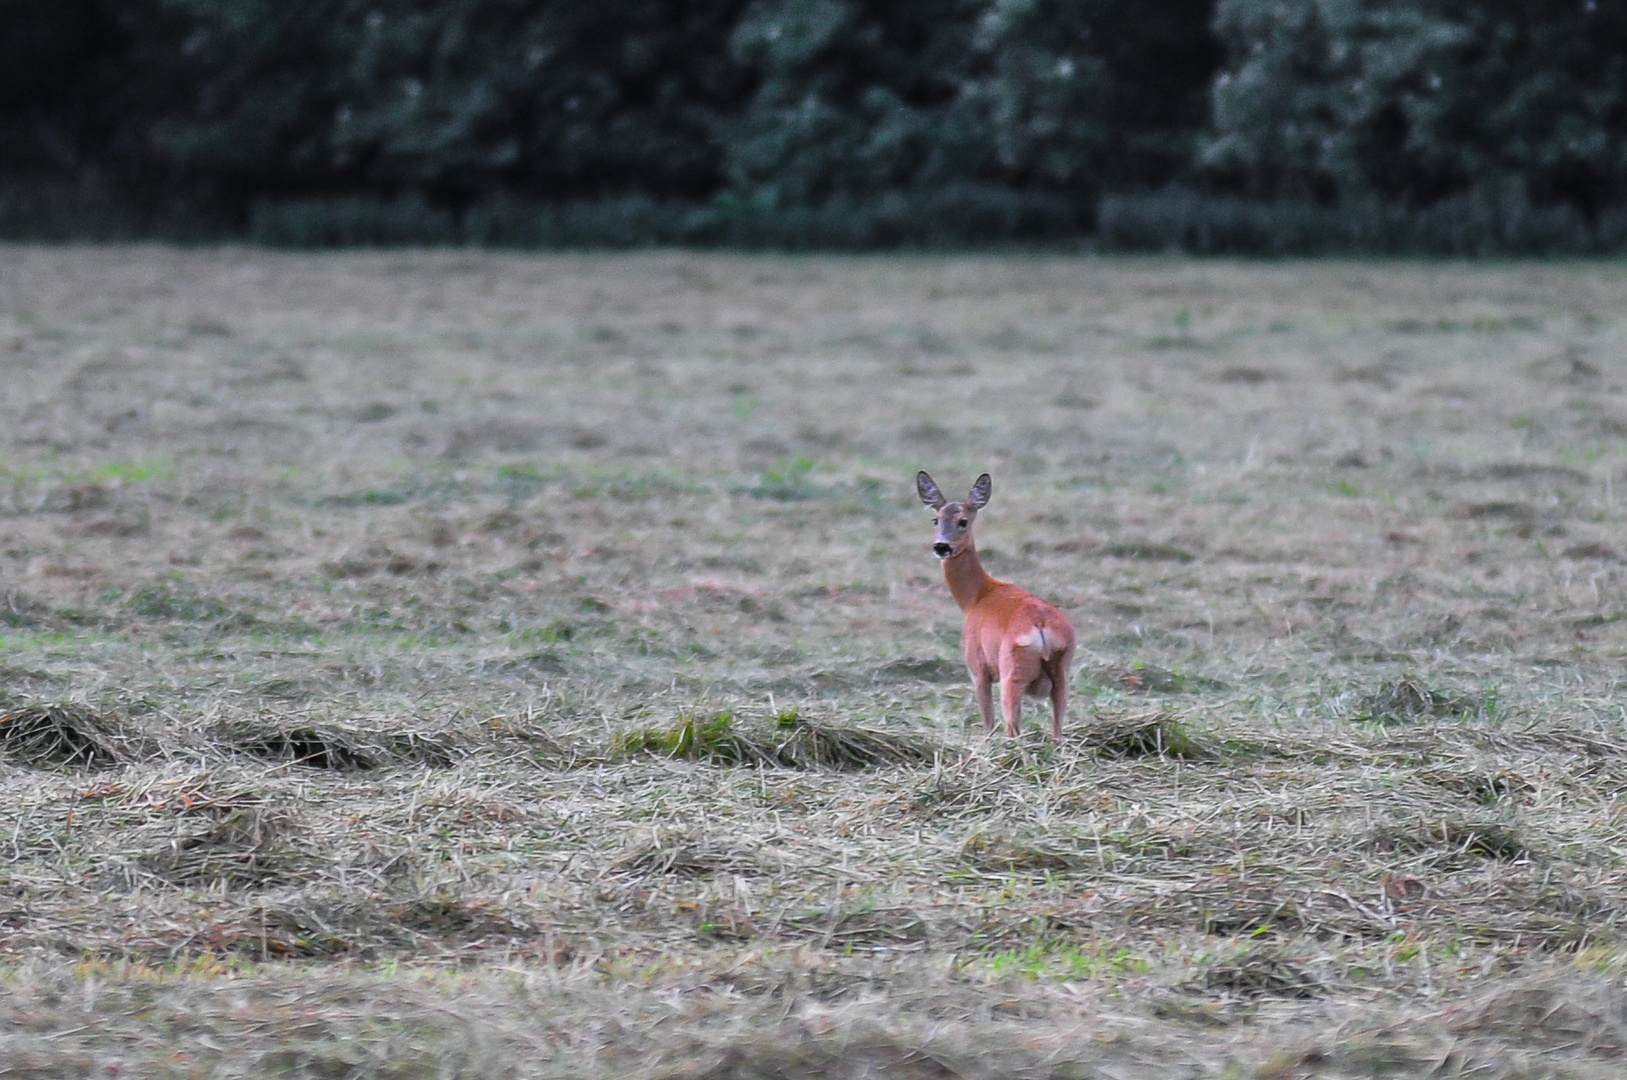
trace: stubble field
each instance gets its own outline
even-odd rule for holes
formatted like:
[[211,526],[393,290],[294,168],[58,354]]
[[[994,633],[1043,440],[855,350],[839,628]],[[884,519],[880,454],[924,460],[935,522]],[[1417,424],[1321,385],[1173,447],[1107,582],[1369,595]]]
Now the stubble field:
[[[1622,707],[1627,399],[1627,266],[1241,263],[1050,258],[786,258],[662,254],[531,257],[440,252],[307,256],[224,250],[5,248],[0,267],[0,1076],[1324,1077],[1618,1076],[1627,1057],[1627,731]],[[988,469],[995,493],[977,528],[986,565],[1069,611],[1081,641],[1066,737],[1053,749],[1031,702],[1023,739],[983,738],[913,475],[922,466],[956,493]]]

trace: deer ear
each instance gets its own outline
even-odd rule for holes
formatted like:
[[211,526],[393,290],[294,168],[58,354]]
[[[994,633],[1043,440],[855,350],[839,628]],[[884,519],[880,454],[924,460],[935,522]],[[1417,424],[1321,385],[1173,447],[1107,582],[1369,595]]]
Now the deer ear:
[[936,510],[945,505],[947,501],[931,477],[924,470],[917,473],[916,481],[918,494],[924,504]]
[[985,473],[978,477],[971,489],[968,501],[973,508],[980,510],[988,504],[991,494],[992,483],[990,475]]

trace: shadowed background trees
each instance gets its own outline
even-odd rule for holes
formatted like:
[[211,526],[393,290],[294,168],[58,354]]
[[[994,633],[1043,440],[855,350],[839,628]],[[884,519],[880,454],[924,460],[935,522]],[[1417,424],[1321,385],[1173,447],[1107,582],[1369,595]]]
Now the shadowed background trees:
[[543,0],[76,0],[50,5],[0,0],[0,229],[13,236],[247,236],[268,243],[717,244],[856,247],[1095,237],[1103,246],[1245,251],[1586,251],[1620,247],[1627,231],[1627,7],[1601,0],[1166,0],[625,0],[595,5]]

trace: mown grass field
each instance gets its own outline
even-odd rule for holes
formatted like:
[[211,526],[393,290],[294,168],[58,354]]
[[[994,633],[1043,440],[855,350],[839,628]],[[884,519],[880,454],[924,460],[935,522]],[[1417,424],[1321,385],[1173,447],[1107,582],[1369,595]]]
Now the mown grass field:
[[[1627,268],[1616,264],[1280,264],[1043,258],[773,258],[689,254],[517,256],[437,252],[307,256],[224,250],[5,248],[0,268],[0,1076],[1333,1077],[1618,1076],[1627,1057],[1627,730],[1623,718],[1627,449]],[[1023,740],[984,739],[958,657],[959,616],[942,583],[911,477],[922,466],[957,493],[987,468],[995,493],[977,528],[987,566],[1067,609],[1080,632],[1079,665],[1064,744],[1050,747],[1032,703]]]

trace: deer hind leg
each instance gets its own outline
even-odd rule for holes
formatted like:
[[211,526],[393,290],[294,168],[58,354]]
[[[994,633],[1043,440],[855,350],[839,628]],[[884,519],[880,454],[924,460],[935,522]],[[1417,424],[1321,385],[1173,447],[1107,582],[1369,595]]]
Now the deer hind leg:
[[1016,737],[1020,732],[1021,704],[1023,684],[1014,678],[1008,677],[1002,680],[1001,688],[1002,706],[1007,737]]
[[973,683],[977,698],[984,729],[986,734],[991,733],[994,728],[994,716],[992,696],[992,680],[986,672],[976,670],[973,674]]
[[1053,712],[1053,721],[1052,736],[1054,742],[1060,743],[1062,734],[1062,720],[1068,700],[1068,686],[1073,648],[1071,647],[1059,655],[1052,658],[1048,664],[1051,684],[1050,695]]
[[1041,663],[1036,653],[1024,648],[1012,648],[1005,651],[1002,657],[1001,684],[1002,707],[1007,735],[1014,737],[1020,733],[1021,701],[1024,691],[1034,682],[1040,671]]

